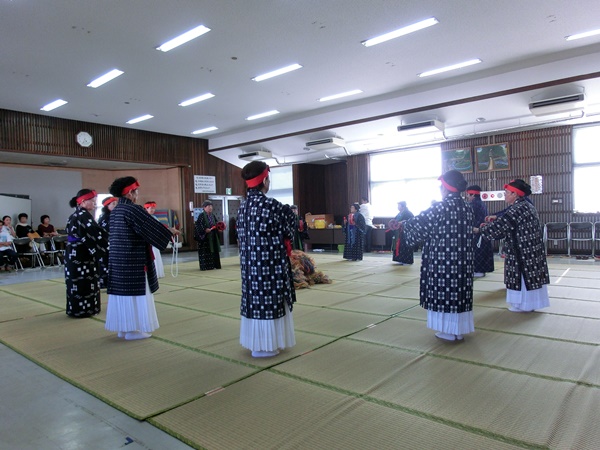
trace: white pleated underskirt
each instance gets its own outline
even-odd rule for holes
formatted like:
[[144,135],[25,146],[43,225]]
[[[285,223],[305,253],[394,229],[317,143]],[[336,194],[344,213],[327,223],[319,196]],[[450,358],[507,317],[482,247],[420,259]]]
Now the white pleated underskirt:
[[147,277],[146,275],[146,294],[142,296],[124,296],[109,294],[106,318],[105,329],[114,332],[127,332],[138,331],[150,333],[159,328],[158,320],[155,307],[153,294],[151,293]]
[[427,327],[439,332],[457,335],[462,335],[474,332],[474,324],[473,311],[471,311],[460,313],[450,313],[438,312],[427,310]]
[[295,346],[294,324],[292,314],[286,301],[285,306],[286,315],[281,318],[272,320],[263,320],[249,319],[243,316],[241,317],[240,334],[240,343],[243,347],[253,351],[273,351]]
[[158,278],[164,278],[165,276],[164,268],[162,259],[160,251],[155,247],[153,246],[152,248],[154,256],[154,262],[157,275]]
[[521,291],[507,289],[507,295],[506,300],[509,306],[515,307],[524,311],[532,311],[550,306],[547,285],[544,285],[538,289],[528,291],[526,288],[524,277],[521,278]]

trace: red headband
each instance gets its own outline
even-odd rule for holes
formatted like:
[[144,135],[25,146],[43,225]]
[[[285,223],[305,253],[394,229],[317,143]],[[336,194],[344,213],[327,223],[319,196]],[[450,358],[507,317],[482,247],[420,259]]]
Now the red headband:
[[504,189],[508,190],[515,193],[521,197],[523,197],[525,196],[525,192],[509,184],[505,184],[504,187]]
[[477,190],[467,190],[466,192],[467,194],[480,195],[481,191]]
[[78,205],[85,201],[93,198],[97,196],[97,194],[95,190],[92,190],[92,191],[79,197],[77,197],[76,201]]
[[439,179],[444,187],[451,192],[458,192],[458,189],[450,185],[444,180],[443,176],[441,176],[437,179]]
[[140,187],[140,185],[137,180],[135,182],[128,186],[123,189],[122,194],[124,196],[126,195],[133,190],[134,190]]
[[107,207],[109,204],[115,201],[118,201],[118,198],[114,197],[108,197],[102,201],[103,206]]
[[156,208],[157,204],[154,202],[148,202],[144,204],[144,207],[147,208],[152,207]]
[[265,170],[259,175],[256,177],[249,180],[246,180],[246,183],[249,188],[251,188],[255,187],[259,185],[266,179],[269,174],[270,170],[269,166],[267,166]]

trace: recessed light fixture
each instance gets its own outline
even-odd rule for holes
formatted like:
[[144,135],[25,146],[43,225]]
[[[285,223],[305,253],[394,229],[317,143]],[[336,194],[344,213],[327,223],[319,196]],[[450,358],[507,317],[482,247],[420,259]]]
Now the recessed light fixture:
[[355,90],[349,91],[324,97],[318,99],[319,102],[323,102],[327,101],[341,98],[354,95],[359,94],[363,92],[362,90],[357,89]]
[[277,76],[302,68],[301,64],[294,64],[287,66],[252,78],[252,80],[258,82]]
[[422,29],[435,25],[440,22],[435,18],[430,18],[425,20],[415,23],[385,34],[366,40],[360,43],[366,47],[369,47],[392,39],[403,36]]
[[588,37],[593,36],[600,34],[600,29],[595,29],[597,30],[593,30],[564,37],[568,41],[575,40]]
[[253,120],[270,116],[274,115],[279,114],[279,111],[275,110],[271,110],[266,112],[251,116],[250,116],[245,119],[250,121]]
[[204,24],[190,30],[175,38],[168,41],[156,48],[161,51],[166,52],[173,49],[198,37],[210,31],[210,28],[205,27]]
[[133,124],[150,119],[154,117],[154,116],[147,114],[130,120],[125,123],[129,124]]
[[418,74],[419,77],[424,77],[433,75],[449,71],[458,69],[477,64],[483,61],[479,59],[473,59],[467,61],[452,65],[428,71]]
[[211,93],[207,93],[202,95],[182,102],[177,105],[184,107],[212,98],[215,95]]
[[50,111],[64,105],[68,103],[68,102],[61,99],[58,99],[46,105],[41,108],[42,111]]
[[206,128],[193,131],[192,134],[196,135],[201,134],[212,131],[219,129],[215,126],[211,126]]
[[96,88],[119,76],[124,73],[124,72],[117,69],[114,69],[90,82],[87,86],[89,87]]

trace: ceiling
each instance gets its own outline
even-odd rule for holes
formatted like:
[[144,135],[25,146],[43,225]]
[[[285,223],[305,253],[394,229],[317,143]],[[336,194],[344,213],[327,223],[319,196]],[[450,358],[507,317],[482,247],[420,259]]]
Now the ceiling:
[[[335,161],[348,155],[423,144],[423,139],[399,137],[397,126],[434,118],[444,123],[446,140],[504,130],[600,120],[600,35],[567,42],[565,36],[600,28],[597,0],[450,0],[301,0],[230,0],[161,2],[105,0],[0,0],[0,108],[63,118],[209,140],[210,153],[241,168],[245,163],[237,155],[257,150],[271,150],[274,164]],[[533,117],[527,105],[532,101],[580,92],[586,92],[585,114],[579,118]],[[430,17],[438,18],[438,25],[371,47],[361,46],[361,41]],[[165,54],[155,49],[164,42],[202,23],[212,31]],[[417,77],[418,73],[475,58],[483,60],[481,64],[424,78]],[[333,136],[343,138],[345,146],[318,151],[305,149],[306,141]],[[261,82],[251,81],[254,76],[294,63],[302,64],[302,69]],[[114,68],[125,71],[120,77],[96,89],[86,87],[90,81]],[[322,97],[356,89],[364,91],[360,94],[328,102],[316,101]],[[210,91],[215,97],[184,108],[177,103]],[[60,97],[69,103],[50,112],[39,111],[42,106]],[[275,109],[281,114],[249,122],[245,117]],[[19,163],[47,164],[46,156],[20,158]],[[147,113],[154,118],[129,126],[126,121]],[[194,137],[192,131],[215,125],[219,130]],[[73,159],[58,158],[58,165],[75,166]],[[132,162],[127,168],[146,167]],[[2,162],[11,162],[3,152]]]

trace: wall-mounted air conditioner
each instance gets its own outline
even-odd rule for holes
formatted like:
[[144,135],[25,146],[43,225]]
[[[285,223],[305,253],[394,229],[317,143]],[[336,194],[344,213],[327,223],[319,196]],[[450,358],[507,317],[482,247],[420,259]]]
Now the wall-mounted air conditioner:
[[398,132],[405,135],[415,135],[427,133],[438,132],[443,132],[445,127],[444,123],[437,120],[430,120],[426,121],[408,124],[404,124],[397,127]]
[[529,108],[531,113],[536,116],[540,116],[575,111],[582,111],[583,109],[585,97],[584,92],[576,94],[552,98],[529,103]]
[[319,150],[335,148],[345,147],[345,142],[342,138],[332,137],[331,138],[327,138],[306,142],[305,148],[311,150]]
[[272,153],[269,151],[260,150],[258,151],[254,151],[238,155],[238,158],[242,160],[249,161],[261,160],[272,159],[273,157]]

